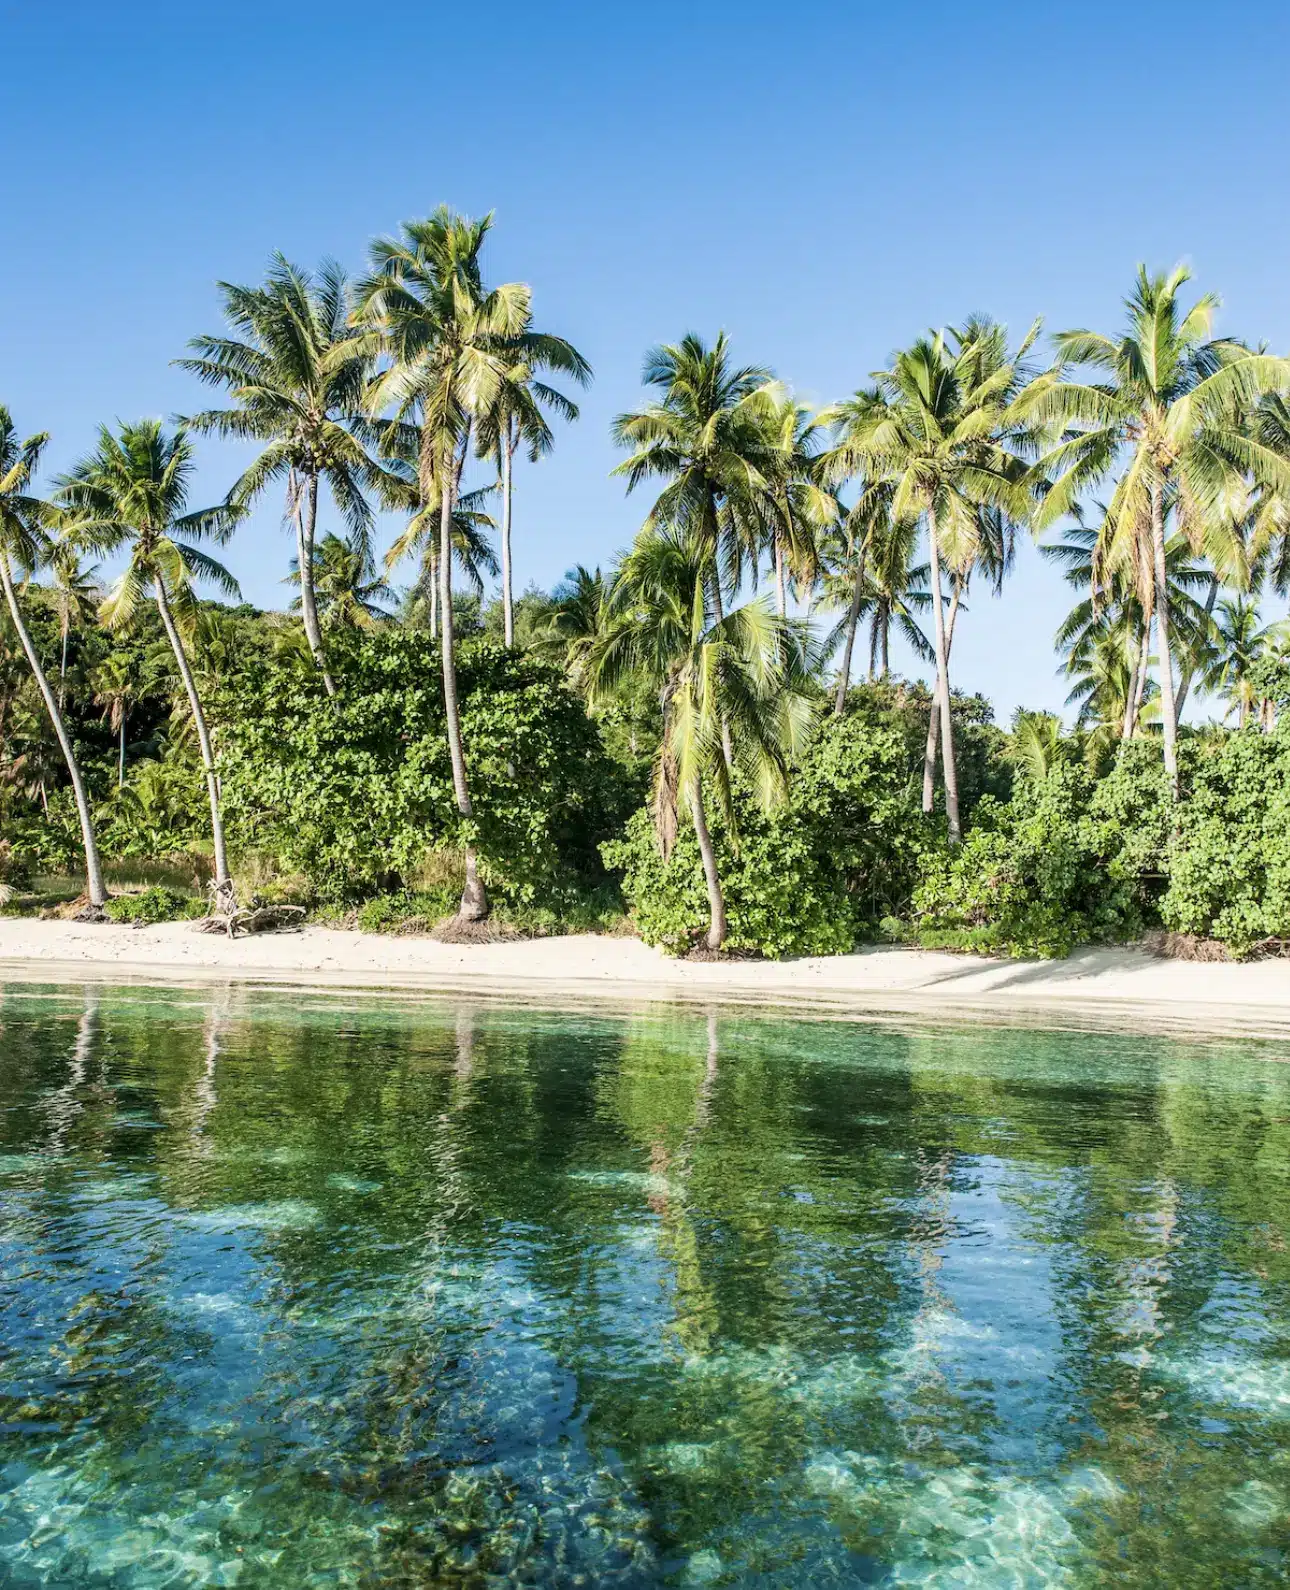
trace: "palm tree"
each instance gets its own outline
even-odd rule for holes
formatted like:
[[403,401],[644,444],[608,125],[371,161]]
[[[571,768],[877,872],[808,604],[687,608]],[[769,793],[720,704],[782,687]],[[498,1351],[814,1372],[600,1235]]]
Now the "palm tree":
[[77,549],[61,536],[51,543],[48,560],[52,601],[59,622],[60,654],[58,701],[61,711],[65,702],[68,645],[71,630],[75,624],[86,622],[95,614],[100,594],[93,577],[95,570],[84,570]]
[[[1058,630],[1055,641],[1069,676],[1083,675],[1095,651],[1102,651],[1101,677],[1109,681],[1109,658],[1121,650],[1128,659],[1129,672],[1120,727],[1120,739],[1132,738],[1146,693],[1154,599],[1154,579],[1141,580],[1139,568],[1098,569],[1098,550],[1102,529],[1086,524],[1080,514],[1057,541],[1041,544],[1040,553],[1061,566],[1066,583],[1082,594]],[[1197,592],[1211,584],[1211,577],[1197,560],[1187,539],[1173,534],[1166,544],[1166,564],[1175,642],[1180,642],[1185,655],[1202,665],[1209,645],[1211,600],[1198,601]]]
[[[1042,528],[1069,512],[1083,490],[1125,462],[1108,507],[1098,548],[1100,567],[1148,568],[1157,634],[1165,768],[1177,793],[1177,718],[1167,558],[1167,520],[1171,513],[1181,533],[1198,547],[1224,497],[1242,476],[1281,495],[1290,494],[1290,462],[1263,442],[1247,422],[1248,412],[1265,394],[1290,386],[1290,361],[1254,352],[1238,341],[1210,337],[1218,296],[1205,293],[1185,312],[1179,295],[1191,272],[1182,266],[1150,277],[1142,266],[1133,292],[1126,301],[1127,325],[1118,340],[1082,328],[1057,335],[1058,366],[1023,396],[1018,409],[1030,420],[1060,428],[1060,437],[1035,467],[1052,482],[1035,522]],[[1103,380],[1083,382],[1066,379],[1072,366],[1103,374]]]
[[[440,513],[439,564],[442,668],[446,719],[456,803],[461,818],[469,826],[473,810],[460,726],[452,600],[453,516],[472,427],[492,411],[530,323],[531,297],[528,287],[515,282],[485,291],[479,256],[492,219],[470,220],[442,207],[426,220],[404,223],[401,237],[377,239],[370,251],[370,272],[359,288],[359,313],[368,329],[362,346],[387,360],[387,368],[372,382],[367,401],[374,414],[390,409],[401,425],[414,418],[418,428],[417,475],[422,506],[438,502]],[[481,921],[489,908],[473,845],[466,843],[466,881],[457,918],[462,922]]]
[[43,432],[19,441],[8,407],[0,405],[0,582],[12,624],[48,714],[69,773],[81,829],[86,868],[89,912],[101,915],[107,895],[84,783],[58,702],[48,680],[23,617],[14,578],[15,569],[32,572],[50,559],[53,553],[48,530],[56,515],[49,504],[30,494],[30,486],[48,437]]
[[567,421],[577,420],[579,409],[566,395],[537,378],[538,371],[560,372],[585,387],[591,377],[591,367],[572,345],[559,337],[533,331],[530,321],[516,339],[512,363],[506,371],[490,408],[480,416],[476,436],[478,456],[492,458],[497,465],[501,499],[501,573],[504,643],[508,649],[514,645],[514,627],[511,548],[513,478],[514,457],[522,443],[531,462],[551,451],[554,437],[543,409],[549,409]]
[[729,736],[735,768],[742,772],[767,810],[784,797],[789,761],[799,752],[812,716],[814,651],[805,627],[779,617],[762,601],[754,601],[718,618],[714,611],[709,550],[693,536],[664,531],[645,531],[620,567],[610,596],[611,620],[592,649],[590,670],[593,698],[610,694],[628,673],[649,677],[659,693],[664,729],[656,766],[653,801],[656,829],[665,856],[670,855],[682,810],[689,813],[700,850],[709,904],[708,949],[719,951],[727,935],[726,907],[707,815],[707,801],[715,799],[732,825],[730,766],[722,741]]
[[[313,584],[316,594],[318,612],[324,626],[366,629],[392,618],[391,610],[381,605],[381,599],[391,596],[390,586],[373,570],[369,548],[329,532],[315,548]],[[297,564],[295,558],[287,581],[299,589],[302,582]],[[302,598],[298,596],[292,603],[293,611],[301,605]]]
[[1279,630],[1277,625],[1261,626],[1257,602],[1239,595],[1219,601],[1217,609],[1215,652],[1202,678],[1205,690],[1221,695],[1238,715],[1238,726],[1243,728],[1260,700],[1253,672],[1269,642],[1276,640]]
[[[439,638],[439,543],[442,508],[437,495],[424,502],[415,458],[420,442],[416,426],[393,425],[385,428],[383,446],[387,452],[396,445],[403,451],[411,448],[411,462],[404,456],[392,461],[379,493],[385,507],[409,514],[405,528],[384,555],[386,571],[391,573],[408,555],[420,555],[420,567],[408,597],[418,614],[427,609],[431,637]],[[485,577],[496,577],[500,566],[489,538],[496,525],[483,506],[492,490],[491,486],[474,491],[457,493],[451,519],[452,572],[460,573],[471,591],[482,598]]]
[[236,906],[221,817],[219,779],[207,722],[181,633],[181,625],[192,620],[196,610],[194,581],[205,579],[230,595],[239,595],[237,583],[224,566],[196,545],[201,539],[227,540],[244,510],[231,503],[185,512],[193,473],[193,447],[183,427],[168,436],[159,419],[121,425],[118,435],[101,426],[96,450],[60,482],[59,496],[72,518],[71,532],[81,544],[106,553],[126,548],[126,565],[99,611],[110,630],[129,625],[151,589],[184,686],[201,753],[210,805],[214,859],[214,909],[230,915]]
[[140,672],[139,659],[123,650],[115,649],[104,657],[90,675],[90,687],[95,704],[100,706],[112,732],[118,736],[118,790],[125,786],[126,728],[131,706],[152,693],[152,681]]
[[373,516],[363,490],[377,483],[380,472],[361,441],[364,393],[371,370],[370,352],[349,324],[353,300],[341,267],[326,261],[313,276],[275,255],[263,287],[251,288],[219,283],[232,336],[200,336],[190,344],[198,356],[177,362],[209,385],[226,388],[233,400],[231,409],[200,412],[187,423],[193,429],[266,444],[234,486],[228,501],[247,509],[268,486],[285,478],[287,515],[296,534],[296,568],[305,570],[300,605],[310,649],[329,696],[337,688],[328,670],[313,581],[314,553],[320,482],[325,481],[355,543],[366,548]]
[[650,478],[666,482],[649,513],[645,529],[663,529],[691,538],[705,560],[708,600],[718,622],[724,613],[723,581],[733,588],[750,548],[758,544],[763,523],[762,507],[774,477],[772,451],[764,426],[764,405],[753,401],[771,379],[769,370],[755,366],[732,367],[728,339],[723,331],[710,348],[693,332],[676,344],[655,348],[646,355],[642,381],[662,393],[661,399],[615,419],[612,439],[632,454],[612,472],[626,477],[629,492]]
[[894,357],[891,369],[876,374],[874,387],[860,392],[836,414],[839,435],[833,451],[833,470],[887,481],[893,490],[891,513],[896,522],[922,521],[928,541],[937,671],[935,712],[938,708],[949,839],[954,846],[962,840],[951,714],[946,614],[943,600],[942,565],[965,575],[997,527],[1005,536],[1030,513],[1031,497],[1023,455],[1033,449],[1033,434],[1010,412],[1028,377],[1022,361],[1038,333],[1037,322],[1014,355],[1008,352],[1004,327],[976,318],[955,331],[930,335]]
[[580,564],[567,572],[551,594],[551,600],[541,627],[541,649],[556,652],[576,687],[584,688],[595,647],[610,620],[610,585],[599,568],[592,571]]
[[1120,741],[1129,738],[1133,727],[1149,718],[1154,707],[1145,671],[1139,668],[1140,652],[1135,632],[1122,622],[1090,630],[1082,644],[1070,653],[1063,668],[1072,684],[1065,703],[1078,708],[1077,721],[1080,727],[1112,735]]
[[796,400],[777,383],[770,383],[753,395],[749,406],[761,421],[766,449],[759,463],[767,482],[759,496],[774,571],[777,609],[782,618],[787,615],[787,586],[790,578],[799,592],[812,590],[821,572],[819,538],[843,518],[837,497],[824,486],[822,449],[827,426],[808,406]]

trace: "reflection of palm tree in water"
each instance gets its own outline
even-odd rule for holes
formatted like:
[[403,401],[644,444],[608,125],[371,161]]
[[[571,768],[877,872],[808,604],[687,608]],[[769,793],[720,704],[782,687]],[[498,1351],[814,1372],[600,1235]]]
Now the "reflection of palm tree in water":
[[85,1082],[97,1035],[98,991],[91,984],[84,988],[85,1005],[78,1022],[76,1038],[72,1053],[70,1074],[66,1082],[46,1098],[45,1105],[51,1128],[47,1149],[50,1154],[61,1155],[67,1152],[67,1138],[74,1123],[84,1108],[79,1095]]
[[677,1314],[671,1329],[688,1353],[707,1353],[719,1328],[718,1310],[712,1290],[704,1283],[694,1224],[688,1213],[688,1188],[693,1169],[694,1150],[710,1120],[713,1095],[718,1077],[720,1050],[716,1012],[707,1014],[707,1048],[704,1072],[696,1093],[694,1115],[674,1155],[669,1149],[665,1136],[660,1132],[651,1145],[650,1168],[652,1183],[647,1202],[661,1222],[661,1251],[672,1263]]
[[[912,1346],[917,1355],[915,1375],[916,1395],[927,1396],[947,1392],[948,1382],[937,1350],[939,1333],[938,1322],[954,1310],[953,1301],[941,1286],[940,1275],[953,1225],[950,1210],[950,1182],[955,1152],[949,1146],[934,1154],[920,1146],[916,1159],[918,1210],[908,1235],[920,1288],[919,1301],[912,1320]],[[908,1432],[909,1445],[917,1449],[934,1439],[933,1431],[917,1422]]]
[[229,1015],[229,994],[226,990],[209,1004],[203,1026],[202,1066],[193,1088],[189,1127],[191,1150],[202,1157],[207,1157],[213,1152],[214,1144],[207,1132],[207,1124],[218,1102],[217,1081],[217,1067]]

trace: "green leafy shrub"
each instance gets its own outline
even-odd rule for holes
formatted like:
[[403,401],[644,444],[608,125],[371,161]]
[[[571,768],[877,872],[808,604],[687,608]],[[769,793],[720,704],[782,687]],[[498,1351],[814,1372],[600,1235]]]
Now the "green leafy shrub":
[[960,847],[929,856],[925,874],[914,894],[912,916],[915,941],[926,948],[950,948],[1024,956],[1060,957],[1082,942],[1123,940],[1142,928],[1142,908],[1136,873],[1118,858],[1099,854],[1099,825],[1087,815],[1094,798],[1094,779],[1082,765],[1058,761],[1041,780],[1020,780],[1010,803],[985,797],[976,809],[974,826]]
[[136,893],[118,895],[107,902],[106,911],[110,920],[115,923],[140,927],[163,922],[199,917],[204,914],[205,908],[201,901],[164,886],[154,886]]
[[360,931],[372,933],[403,934],[427,933],[441,920],[455,911],[460,892],[444,887],[432,891],[418,892],[399,891],[374,897],[361,904],[357,913],[357,925]]
[[474,818],[463,822],[456,810],[444,719],[438,650],[426,632],[392,628],[331,638],[333,664],[343,683],[335,701],[326,697],[314,673],[290,656],[260,658],[228,684],[220,699],[221,767],[229,828],[243,848],[268,851],[312,880],[323,900],[350,901],[408,889],[428,850],[476,844],[483,876],[503,901],[556,906],[605,881],[598,843],[614,832],[626,811],[623,784],[585,710],[554,667],[481,638],[461,647],[459,679],[463,737],[470,770]]
[[1290,726],[1284,719],[1276,734],[1266,735],[1250,729],[1226,737],[1216,750],[1186,757],[1186,796],[1175,812],[1176,831],[1170,856],[1168,884],[1160,901],[1160,915],[1167,929],[1223,940],[1235,955],[1245,956],[1266,940],[1290,940]]
[[[877,934],[880,920],[905,907],[932,832],[913,796],[908,751],[898,727],[859,713],[822,722],[793,782],[786,806],[766,818],[746,795],[736,793],[737,841],[717,810],[709,814],[729,919],[728,948],[774,956],[844,953]],[[623,872],[623,889],[642,939],[676,954],[685,951],[708,924],[708,906],[700,856],[692,827],[683,825],[668,861],[661,856],[648,810],[640,808],[629,821],[623,838],[601,847],[607,863]]]

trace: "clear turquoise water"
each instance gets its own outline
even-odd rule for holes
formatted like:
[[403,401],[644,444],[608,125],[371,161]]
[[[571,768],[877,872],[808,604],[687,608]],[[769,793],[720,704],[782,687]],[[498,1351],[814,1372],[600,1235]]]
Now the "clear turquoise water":
[[1275,1586],[1290,1580],[1290,1067],[1277,1047],[982,1028],[930,1030],[733,1015],[563,1016],[518,1009],[280,996],[9,987],[0,1001],[0,1584],[19,1586],[1020,1586]]

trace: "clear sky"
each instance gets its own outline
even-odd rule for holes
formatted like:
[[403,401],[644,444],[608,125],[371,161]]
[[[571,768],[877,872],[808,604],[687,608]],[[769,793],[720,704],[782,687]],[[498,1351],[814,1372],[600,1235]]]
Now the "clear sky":
[[[215,280],[255,281],[275,248],[304,265],[329,254],[358,269],[370,237],[444,201],[466,212],[497,211],[488,274],[532,283],[538,323],[575,341],[597,372],[579,424],[561,430],[553,456],[517,476],[516,555],[518,583],[552,584],[572,562],[604,562],[631,537],[647,506],[611,479],[610,417],[638,401],[641,356],[649,344],[725,327],[740,358],[770,365],[810,402],[842,397],[920,330],[984,309],[1020,331],[1039,313],[1053,329],[1082,324],[1113,330],[1136,264],[1193,263],[1199,287],[1223,293],[1222,331],[1290,348],[1285,100],[1290,64],[1290,9],[1265,0],[1224,7],[1175,3],[774,7],[763,3],[531,4],[361,6],[350,0],[0,2],[4,194],[0,209],[0,393],[22,431],[51,430],[50,469],[65,468],[88,447],[98,421],[189,411],[204,401],[193,380],[170,366],[194,333],[219,327]],[[955,640],[955,683],[989,692],[1005,719],[1015,705],[1061,706],[1050,637],[1067,604],[1056,574],[1027,546],[1002,602],[978,595]],[[280,606],[290,544],[274,502],[241,527],[227,554],[249,600]],[[221,498],[246,454],[203,442],[199,494]]]

